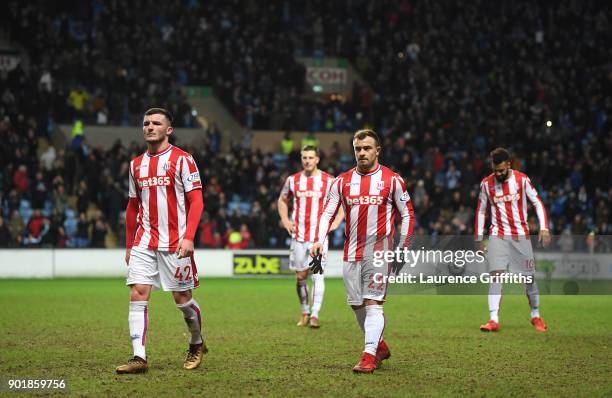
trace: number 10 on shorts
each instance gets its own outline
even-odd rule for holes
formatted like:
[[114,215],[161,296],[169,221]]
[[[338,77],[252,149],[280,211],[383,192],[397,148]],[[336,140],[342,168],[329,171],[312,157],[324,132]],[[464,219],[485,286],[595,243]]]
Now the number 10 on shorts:
[[174,276],[176,280],[181,281],[188,281],[192,279],[191,265],[187,265],[183,266],[177,266]]

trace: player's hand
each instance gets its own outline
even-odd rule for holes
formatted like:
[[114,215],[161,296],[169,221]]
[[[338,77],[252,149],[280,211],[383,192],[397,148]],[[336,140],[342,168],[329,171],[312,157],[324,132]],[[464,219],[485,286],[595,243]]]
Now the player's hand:
[[126,248],[125,261],[127,266],[128,265],[129,267],[129,261],[131,252],[131,248]]
[[322,254],[322,244],[318,242],[312,245],[309,252],[310,256],[314,258],[320,254]]
[[546,247],[550,244],[551,240],[550,234],[548,230],[540,230],[538,238],[538,242],[543,246],[541,247]]
[[309,268],[312,273],[315,274],[323,274],[322,261],[322,254],[320,253],[315,256],[314,256],[309,264]]
[[295,231],[295,226],[294,222],[290,221],[291,220],[287,220],[282,222],[283,226],[287,231],[290,236],[294,236],[293,235]]
[[181,259],[182,258],[186,258],[191,256],[194,252],[194,245],[193,241],[187,239],[183,239],[180,243],[177,250],[177,258]]
[[476,242],[476,247],[477,251],[482,251],[480,252],[485,253],[487,252],[487,248],[485,240],[484,239]]

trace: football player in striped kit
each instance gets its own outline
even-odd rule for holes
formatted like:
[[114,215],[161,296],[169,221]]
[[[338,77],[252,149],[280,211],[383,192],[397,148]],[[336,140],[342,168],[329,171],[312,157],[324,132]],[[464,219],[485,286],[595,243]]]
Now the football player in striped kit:
[[[491,221],[487,254],[489,273],[495,275],[508,272],[530,276],[533,282],[525,284],[525,291],[531,310],[531,323],[537,331],[544,332],[547,328],[540,315],[539,306],[539,291],[535,278],[535,264],[527,221],[527,200],[534,206],[539,222],[539,242],[546,247],[550,242],[547,213],[542,201],[528,176],[511,168],[510,155],[505,148],[496,148],[490,154],[493,173],[482,180],[476,209],[474,233],[477,241],[483,241],[486,213],[488,207]],[[488,300],[490,320],[479,328],[485,332],[499,331],[499,312],[502,294],[502,282],[490,282]]]
[[392,250],[396,215],[401,218],[399,247],[409,247],[414,227],[414,214],[411,201],[404,181],[397,173],[379,164],[378,159],[381,149],[378,135],[373,130],[359,130],[354,134],[353,145],[357,166],[339,176],[334,180],[326,201],[324,210],[319,221],[317,242],[313,246],[310,253],[314,258],[323,250],[330,222],[339,209],[343,208],[346,220],[344,253],[343,278],[347,296],[347,301],[354,311],[357,322],[365,337],[365,346],[359,362],[352,370],[357,373],[371,373],[381,365],[382,361],[390,357],[390,351],[383,338],[385,323],[383,304],[386,298],[387,288],[386,278],[392,271],[392,263],[376,267],[374,260],[375,252]]
[[207,349],[202,336],[202,320],[200,307],[192,296],[192,289],[198,287],[197,269],[193,258],[194,246],[193,241],[203,208],[202,186],[198,170],[193,157],[188,153],[170,144],[169,137],[173,133],[172,118],[169,112],[162,108],[152,108],[145,112],[143,122],[143,133],[147,151],[131,161],[129,172],[129,198],[126,213],[126,251],[125,260],[128,266],[127,283],[130,288],[130,300],[128,320],[134,355],[127,363],[116,368],[117,373],[142,373],[148,370],[145,348],[148,324],[148,303],[151,290],[162,288],[166,291],[171,291],[178,310],[183,316],[190,334],[189,348],[183,365],[184,369],[194,369],[199,366]]
[[[283,226],[291,236],[290,255],[290,268],[296,272],[296,289],[301,308],[301,314],[298,326],[320,327],[319,314],[322,305],[325,288],[324,273],[312,273],[312,308],[309,303],[308,283],[309,265],[309,251],[316,239],[318,231],[318,220],[323,210],[324,201],[335,177],[317,168],[320,160],[318,150],[315,146],[308,145],[301,149],[301,161],[303,170],[288,177],[285,182],[278,199],[278,212]],[[336,229],[343,219],[343,215],[340,211],[333,222],[330,231]],[[322,267],[326,265],[327,243],[323,252]],[[292,215],[289,219],[289,206],[290,200],[292,205]]]

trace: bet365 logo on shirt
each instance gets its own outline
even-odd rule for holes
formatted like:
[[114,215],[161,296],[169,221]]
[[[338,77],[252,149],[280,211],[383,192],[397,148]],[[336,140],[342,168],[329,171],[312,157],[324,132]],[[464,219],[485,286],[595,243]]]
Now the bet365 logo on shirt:
[[494,203],[504,202],[508,202],[517,201],[520,199],[520,194],[516,193],[518,194],[511,194],[495,196],[493,198]]
[[168,176],[159,176],[157,177],[145,177],[138,179],[138,184],[140,188],[150,187],[165,186],[169,186],[171,183],[171,178]]
[[346,197],[346,201],[347,205],[379,205],[383,204],[384,199],[382,196],[374,195],[362,195],[359,196]]
[[302,198],[311,198],[318,199],[323,196],[323,193],[319,191],[299,191],[299,190],[295,193],[297,197]]

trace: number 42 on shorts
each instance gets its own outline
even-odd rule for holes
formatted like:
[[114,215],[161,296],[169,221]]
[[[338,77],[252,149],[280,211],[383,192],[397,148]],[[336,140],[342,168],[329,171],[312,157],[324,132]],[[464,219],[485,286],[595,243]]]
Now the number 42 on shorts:
[[192,279],[191,266],[192,265],[186,265],[182,267],[181,266],[177,266],[174,276],[176,280],[181,281],[188,281]]

